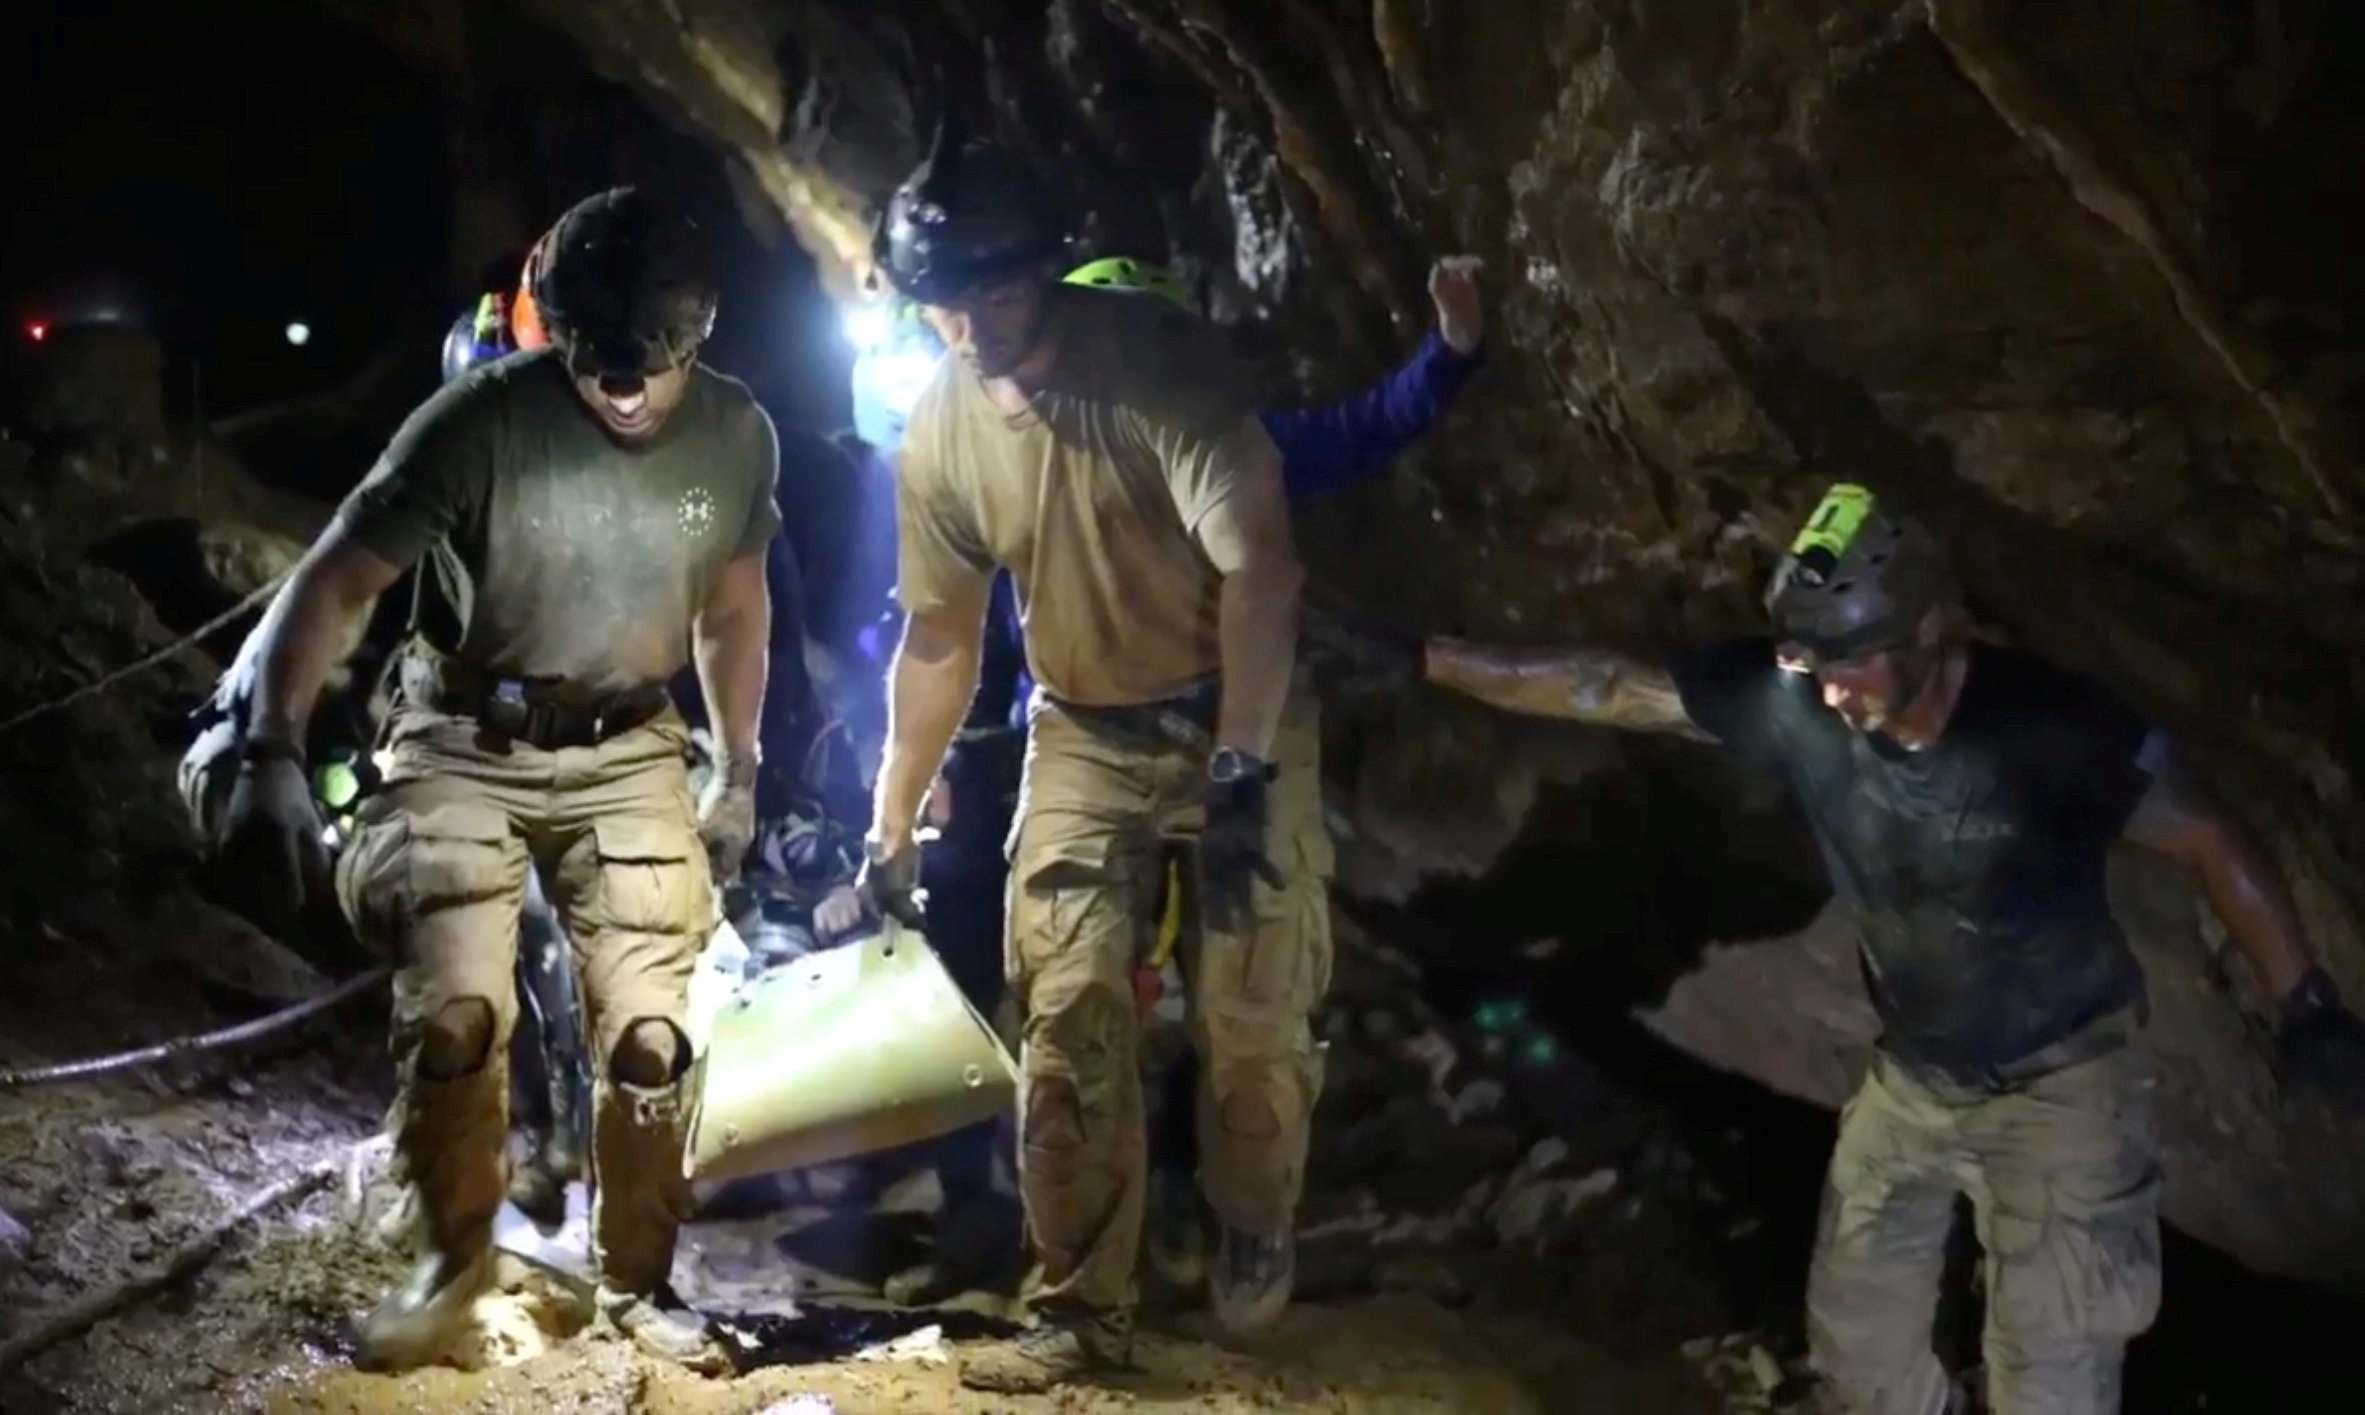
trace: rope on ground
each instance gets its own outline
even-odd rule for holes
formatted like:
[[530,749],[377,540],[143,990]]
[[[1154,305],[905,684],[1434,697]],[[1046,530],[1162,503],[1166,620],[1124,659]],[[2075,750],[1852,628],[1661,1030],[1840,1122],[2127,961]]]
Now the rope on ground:
[[226,1219],[181,1244],[161,1267],[76,1299],[22,1333],[0,1344],[0,1372],[10,1371],[27,1359],[199,1271],[244,1227],[280,1205],[306,1198],[333,1181],[344,1167],[342,1157],[321,1163],[259,1191],[237,1207]]
[[58,698],[35,705],[0,721],[0,736],[26,724],[91,698],[120,682],[161,663],[225,627],[270,598],[293,571],[285,571],[240,600],[235,606],[179,639]]
[[264,1017],[203,1034],[185,1036],[127,1052],[24,1069],[0,1071],[0,1091],[55,1083],[88,1080],[171,1059],[231,1048],[272,1036],[340,1005],[387,981],[391,969],[380,967],[350,979],[320,996],[304,1000]]

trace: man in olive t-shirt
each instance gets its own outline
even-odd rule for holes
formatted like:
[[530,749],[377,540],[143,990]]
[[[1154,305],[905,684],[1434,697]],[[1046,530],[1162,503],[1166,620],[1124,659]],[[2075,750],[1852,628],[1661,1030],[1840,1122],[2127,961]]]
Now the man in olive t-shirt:
[[1314,713],[1292,690],[1299,571],[1274,446],[1255,419],[1256,401],[1209,325],[1165,304],[1056,283],[1061,243],[1031,182],[995,148],[944,144],[895,196],[881,241],[882,266],[953,350],[913,413],[898,465],[899,598],[908,618],[892,670],[890,728],[865,881],[880,906],[911,918],[917,814],[976,686],[983,616],[996,569],[1012,572],[1037,696],[1012,853],[1006,959],[1022,1019],[1019,1184],[1037,1265],[1027,1292],[1039,1323],[1018,1339],[972,1354],[961,1376],[972,1388],[1041,1390],[1127,1361],[1147,1175],[1133,967],[1146,954],[1166,858],[1183,847],[1196,859],[1202,928],[1190,959],[1190,1032],[1204,1063],[1197,1100],[1204,1192],[1222,1228],[1209,1288],[1217,1319],[1237,1331],[1272,1322],[1291,1293],[1295,1213],[1320,1071],[1307,1020],[1330,972]]
[[[777,528],[775,435],[744,386],[696,366],[716,301],[695,228],[628,187],[583,201],[554,225],[533,281],[553,346],[475,369],[417,409],[305,558],[256,631],[259,669],[220,854],[261,893],[299,901],[323,887],[320,831],[301,764],[302,724],[335,650],[333,625],[424,560],[381,790],[361,807],[334,889],[358,936],[396,959],[393,1044],[399,1089],[389,1125],[418,1206],[416,1267],[360,1324],[358,1357],[369,1366],[406,1368],[443,1354],[490,1275],[492,1221],[503,1196],[507,1044],[518,1006],[512,975],[527,871],[542,874],[572,945],[597,1077],[593,1126],[594,1244],[602,1318],[649,1353],[712,1371],[728,1363],[707,1332],[666,1288],[676,1232],[689,1200],[680,1157],[691,1051],[685,1029],[688,978],[715,917],[710,861],[731,869],[748,848],[768,630],[764,549]],[[694,655],[717,741],[716,771],[695,804],[684,771],[688,735],[665,684]]]

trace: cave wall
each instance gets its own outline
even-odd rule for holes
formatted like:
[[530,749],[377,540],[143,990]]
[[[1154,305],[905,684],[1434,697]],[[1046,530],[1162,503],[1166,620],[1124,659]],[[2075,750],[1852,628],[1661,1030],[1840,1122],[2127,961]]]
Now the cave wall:
[[[1444,431],[1395,478],[1304,517],[1318,590],[1428,627],[1508,639],[1588,637],[1639,646],[1750,629],[1775,545],[1830,477],[1854,476],[1926,512],[1953,538],[1984,630],[2097,673],[2176,730],[2192,763],[2291,872],[2309,925],[2348,991],[2365,996],[2365,813],[2359,810],[2359,360],[2347,347],[2365,292],[2340,194],[2365,137],[2365,16],[2335,0],[2238,7],[2193,0],[1579,0],[1047,0],[515,0],[514,6],[722,155],[750,207],[796,234],[840,292],[861,281],[869,215],[948,109],[1017,141],[1077,203],[1088,240],[1179,261],[1219,315],[1274,321],[1315,393],[1337,391],[1388,363],[1428,319],[1420,281],[1430,255],[1467,249],[1489,260],[1494,361]],[[1335,725],[1347,882],[1398,893],[1424,870],[1478,871],[1511,839],[1539,784],[1616,765],[1622,750],[1426,698]],[[2188,911],[2148,957],[2165,996],[2206,995],[2224,1027],[2196,1020],[2186,1122],[2220,1147],[2245,1128],[2282,1134],[2240,1023]],[[2279,1208],[2267,1225],[2198,1223],[2265,1267],[2356,1279],[2355,1225]]]

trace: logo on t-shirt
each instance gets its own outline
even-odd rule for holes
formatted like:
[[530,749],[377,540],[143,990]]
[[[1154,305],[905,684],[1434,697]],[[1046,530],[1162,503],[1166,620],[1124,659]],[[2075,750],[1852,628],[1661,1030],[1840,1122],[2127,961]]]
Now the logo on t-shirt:
[[716,505],[711,493],[703,487],[694,487],[684,492],[677,503],[677,517],[683,530],[692,534],[704,533],[714,522],[716,517]]

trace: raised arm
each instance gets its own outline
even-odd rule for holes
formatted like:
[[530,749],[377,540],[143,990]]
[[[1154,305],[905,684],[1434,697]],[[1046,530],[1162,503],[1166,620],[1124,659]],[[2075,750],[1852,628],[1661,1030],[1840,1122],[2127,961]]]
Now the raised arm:
[[1532,648],[1489,647],[1455,639],[1430,639],[1422,655],[1422,676],[1428,681],[1515,714],[1562,719],[1626,730],[1669,733],[1701,741],[1717,740],[1690,719],[1673,679],[1666,670],[1616,650],[1567,646]]
[[1437,263],[1430,285],[1440,320],[1405,364],[1379,382],[1343,401],[1314,408],[1267,411],[1259,417],[1281,453],[1285,491],[1292,502],[1345,489],[1375,477],[1439,421],[1484,362],[1482,340],[1484,312],[1475,284],[1475,258],[1450,257]]

